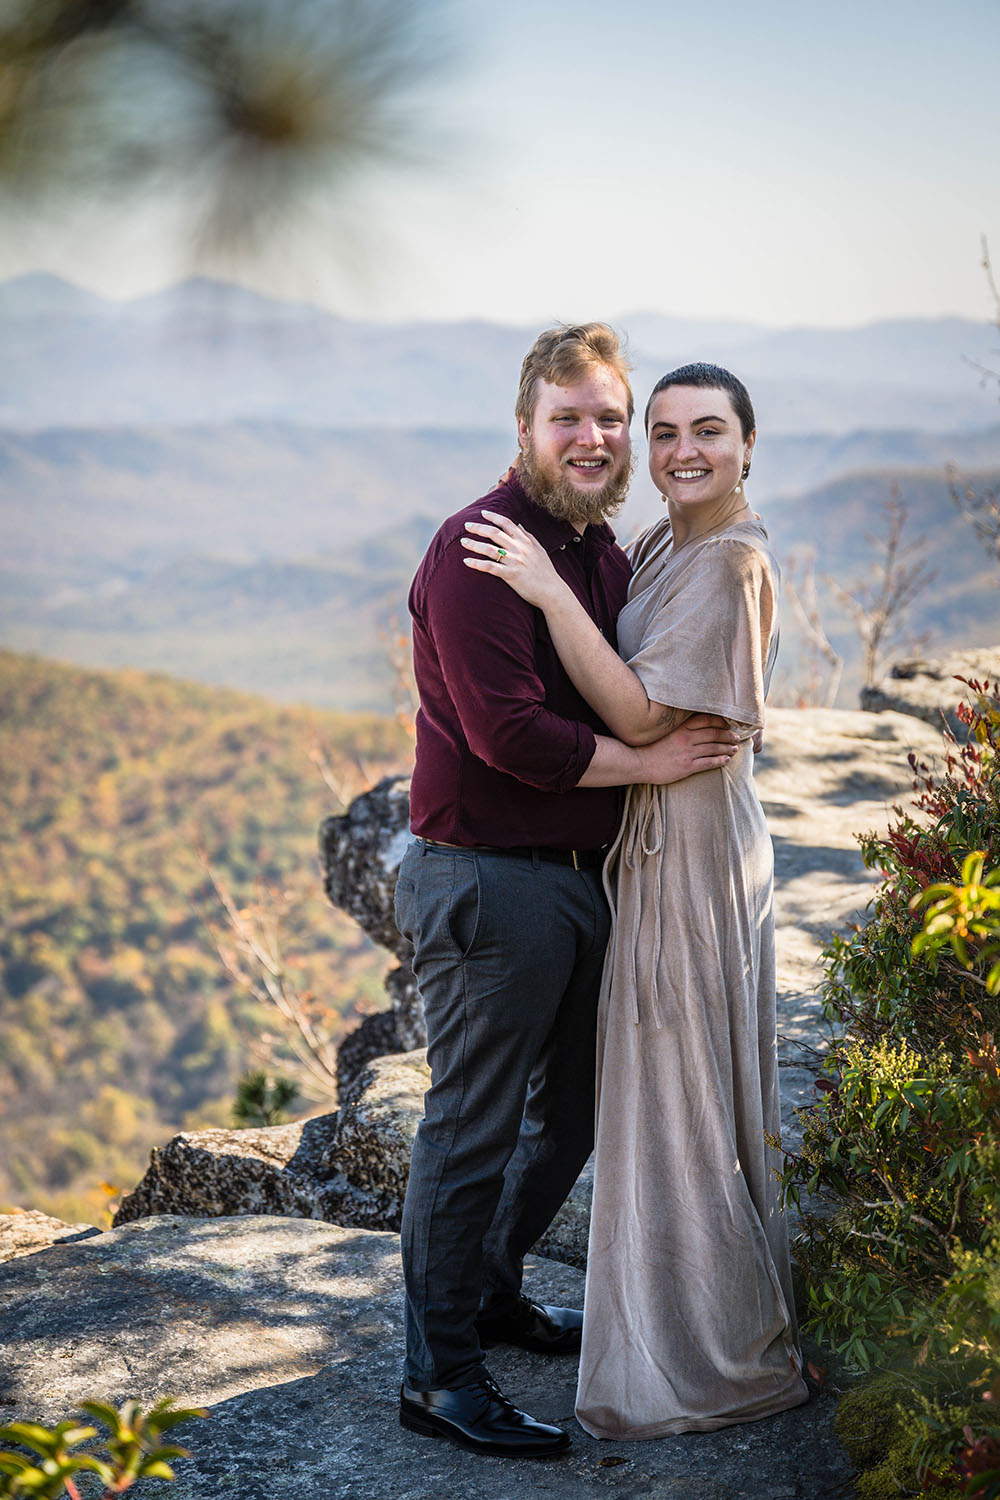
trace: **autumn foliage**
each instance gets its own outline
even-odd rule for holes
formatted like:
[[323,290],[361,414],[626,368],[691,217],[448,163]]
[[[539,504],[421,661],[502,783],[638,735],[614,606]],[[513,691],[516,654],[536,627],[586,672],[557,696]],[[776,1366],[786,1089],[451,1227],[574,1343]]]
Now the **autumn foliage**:
[[254,1043],[275,1021],[225,975],[209,928],[221,915],[203,858],[241,902],[253,903],[264,888],[276,889],[284,915],[283,945],[299,989],[334,1039],[357,1014],[385,1003],[380,981],[386,963],[349,919],[331,910],[322,895],[316,852],[317,824],[338,805],[316,768],[316,758],[343,768],[343,796],[400,763],[406,735],[390,720],[275,706],[260,699],[135,671],[93,672],[0,651],[0,1210],[12,1203],[99,1223],[108,1198],[100,1183],[129,1187],[143,1171],[149,1149],[182,1127],[230,1124],[237,1079],[255,1062]]

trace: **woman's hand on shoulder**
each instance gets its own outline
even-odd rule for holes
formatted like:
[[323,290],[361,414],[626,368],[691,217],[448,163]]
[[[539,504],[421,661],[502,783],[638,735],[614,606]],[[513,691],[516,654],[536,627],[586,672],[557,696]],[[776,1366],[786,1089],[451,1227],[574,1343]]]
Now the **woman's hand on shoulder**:
[[466,521],[465,526],[470,535],[462,537],[462,544],[469,554],[463,560],[470,568],[499,577],[529,603],[543,609],[556,602],[568,587],[557,573],[546,551],[527,530],[507,517],[484,509],[482,523]]

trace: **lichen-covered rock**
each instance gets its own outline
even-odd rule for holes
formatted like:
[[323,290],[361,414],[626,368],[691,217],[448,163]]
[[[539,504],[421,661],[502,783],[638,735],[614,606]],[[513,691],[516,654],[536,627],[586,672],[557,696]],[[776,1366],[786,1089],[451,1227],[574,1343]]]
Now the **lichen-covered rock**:
[[395,1029],[399,1050],[409,1051],[426,1046],[426,1030],[422,1003],[410,964],[409,960],[389,971],[385,979],[385,986],[390,997],[395,1021]]
[[374,941],[408,964],[412,949],[396,928],[393,912],[395,886],[399,865],[409,839],[409,777],[387,777],[355,799],[344,814],[327,818],[320,828],[320,852],[324,873],[324,890],[332,903],[352,916]]
[[893,664],[888,675],[874,686],[862,688],[860,698],[862,709],[869,712],[897,711],[921,718],[940,730],[946,725],[959,740],[965,738],[965,730],[956,713],[957,705],[970,697],[969,691],[957,678],[1000,683],[1000,647],[967,649],[936,660],[914,659]]
[[412,947],[396,928],[393,911],[396,880],[401,859],[409,841],[409,777],[387,777],[354,800],[344,814],[326,819],[320,829],[319,841],[325,891],[331,902],[351,915],[374,941],[389,951],[400,961],[385,980],[395,1017],[397,1045],[407,1051],[426,1044],[422,1007],[411,967]]
[[133,1192],[124,1199],[114,1220],[116,1226],[156,1214],[203,1216],[266,1214],[319,1219],[348,1226],[393,1229],[399,1227],[413,1138],[422,1113],[423,1095],[430,1082],[423,1050],[408,1054],[392,1054],[371,1059],[361,1071],[338,1112],[287,1125],[239,1130],[211,1129],[180,1134],[152,1154],[148,1170]]
[[336,1137],[338,1115],[332,1114],[288,1125],[237,1130],[214,1129],[178,1134],[161,1149],[154,1149],[145,1176],[121,1204],[114,1219],[115,1226],[152,1215],[166,1213],[200,1216],[264,1214],[333,1219],[340,1202],[328,1183],[327,1156]]
[[[355,1078],[339,1112],[291,1125],[242,1130],[212,1129],[178,1135],[151,1156],[150,1166],[135,1190],[124,1199],[114,1221],[116,1226],[154,1215],[168,1214],[210,1217],[227,1215],[266,1214],[319,1219],[349,1227],[389,1230],[399,1229],[414,1136],[423,1114],[423,1096],[431,1081],[424,1050],[370,1058]],[[582,1267],[586,1261],[592,1181],[589,1167],[537,1248],[549,1258]]]
[[354,1096],[366,1064],[374,1057],[385,1055],[408,1049],[401,1046],[394,1012],[390,1010],[370,1014],[340,1043],[337,1053],[337,1079],[338,1097],[341,1107]]
[[349,1221],[361,1227],[399,1229],[414,1137],[423,1113],[423,1096],[431,1082],[424,1051],[419,1051],[373,1058],[355,1083],[350,1103],[341,1109],[337,1131],[329,1156],[330,1163],[354,1192],[353,1205],[357,1216]]
[[70,1224],[36,1210],[28,1210],[15,1207],[11,1213],[0,1215],[0,1263],[31,1254],[58,1243],[70,1243],[99,1234],[101,1231],[92,1225],[82,1223]]

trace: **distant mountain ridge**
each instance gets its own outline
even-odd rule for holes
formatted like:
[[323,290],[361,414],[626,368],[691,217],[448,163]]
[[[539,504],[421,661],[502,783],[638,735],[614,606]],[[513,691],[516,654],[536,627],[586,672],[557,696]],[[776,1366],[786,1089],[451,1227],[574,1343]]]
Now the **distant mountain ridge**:
[[[305,545],[310,520],[299,526],[293,506],[285,515],[289,538],[301,544],[280,556],[207,555],[193,526],[184,536],[185,552],[132,547],[133,564],[111,571],[112,558],[75,555],[77,582],[56,587],[54,576],[38,570],[26,581],[0,569],[0,640],[11,647],[100,667],[134,666],[264,693],[280,701],[387,712],[394,706],[390,643],[407,629],[406,599],[410,578],[444,511],[421,503],[413,493],[402,498],[421,507],[409,516],[378,504],[367,513],[368,532],[344,531],[337,546]],[[933,651],[1000,640],[1000,577],[955,511],[942,469],[886,468],[835,476],[795,497],[771,498],[752,481],[752,502],[759,507],[779,560],[812,554],[818,574],[829,574],[846,587],[870,573],[879,551],[868,539],[885,531],[881,509],[897,492],[909,508],[906,541],[924,540],[938,575],[913,612],[913,634],[926,636]],[[823,607],[828,631],[848,662],[840,703],[852,704],[858,688],[856,631],[828,596]],[[796,659],[801,645],[794,616],[785,603],[778,700],[802,675]],[[623,539],[662,512],[648,494],[644,516],[641,506],[615,523]],[[1000,457],[990,469],[965,477],[985,488],[1000,485]],[[38,551],[44,553],[42,512],[38,513]],[[100,516],[87,511],[97,539]]]
[[[27,433],[0,430],[0,512],[5,540],[0,562],[0,587],[9,599],[26,591],[44,597],[68,588],[96,593],[197,553],[243,563],[333,552],[421,515],[441,518],[489,490],[516,453],[512,435],[484,430],[346,431],[275,422],[88,430],[64,427]],[[964,472],[1000,469],[1000,423],[976,432],[861,431],[838,435],[775,436],[764,431],[755,450],[752,495],[761,508],[794,505],[796,497],[855,472],[944,470],[953,462]],[[660,502],[640,464],[619,529],[625,535],[659,515]]]
[[[134,665],[319,703],[386,709],[391,687],[383,636],[405,617],[406,584],[426,539],[444,516],[489,490],[514,456],[513,392],[532,331],[482,322],[373,325],[202,278],[117,305],[41,274],[0,284],[0,642],[96,666]],[[987,561],[956,514],[947,491],[946,468],[993,483],[1000,474],[1000,432],[996,395],[969,361],[1000,368],[997,331],[959,319],[895,320],[857,329],[769,329],[729,321],[687,320],[644,311],[621,321],[630,338],[638,403],[663,369],[696,357],[728,363],[747,379],[758,411],[759,435],[749,493],[768,523],[781,557],[813,545],[821,568],[846,583],[871,557],[863,534],[879,528],[878,506],[897,482],[913,513],[910,529],[932,540],[941,576],[923,624],[944,649],[956,632],[985,643],[1000,638],[1000,602]],[[640,458],[632,495],[615,527],[626,538],[662,513]]]
[[[0,282],[0,427],[30,430],[45,427],[209,423],[254,419],[340,427],[466,427],[510,431],[512,398],[523,354],[536,330],[480,321],[385,324],[354,322],[306,304],[283,302],[238,286],[197,278],[130,302],[113,303],[45,274]],[[640,403],[662,370],[701,357],[734,367],[751,386],[761,423],[770,433],[839,432],[864,427],[975,428],[995,418],[995,394],[981,388],[974,366],[1000,367],[997,333],[987,325],[955,318],[891,320],[853,329],[769,329],[733,322],[676,318],[645,312],[617,320],[628,337],[635,364],[634,385]]]

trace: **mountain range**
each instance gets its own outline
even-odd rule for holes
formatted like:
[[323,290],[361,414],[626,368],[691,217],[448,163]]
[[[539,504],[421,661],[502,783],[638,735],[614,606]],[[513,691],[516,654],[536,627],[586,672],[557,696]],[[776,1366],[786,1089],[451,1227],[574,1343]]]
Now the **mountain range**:
[[[510,431],[512,398],[523,353],[537,330],[483,322],[356,323],[315,307],[272,299],[244,288],[197,278],[132,301],[115,304],[50,276],[35,273],[0,284],[0,427],[22,429],[277,420],[336,427],[487,429]],[[666,368],[701,358],[732,366],[752,388],[762,428],[770,433],[835,433],[859,428],[916,427],[938,431],[984,425],[996,416],[995,392],[982,384],[976,371],[1000,367],[997,333],[991,326],[957,318],[890,320],[852,329],[768,329],[740,323],[677,318],[636,311],[617,320],[630,341],[639,400]]]
[[[0,285],[0,522],[0,642],[91,666],[139,666],[329,706],[385,709],[393,691],[387,643],[405,619],[406,583],[439,519],[489,489],[514,455],[511,407],[519,363],[533,331],[480,323],[383,326],[350,322],[314,308],[201,279],[118,305],[52,277],[37,274]],[[1000,427],[995,389],[974,365],[1000,367],[996,330],[955,319],[886,322],[850,330],[775,330],[638,313],[626,319],[641,394],[668,365],[700,354],[732,365],[750,381],[760,430],[749,490],[782,558],[813,549],[818,570],[849,586],[877,561],[881,504],[897,491],[909,506],[908,538],[923,538],[935,556],[938,579],[914,613],[914,633],[943,648],[962,638],[984,645],[1000,638],[998,576],[951,503],[945,470],[988,489],[1000,481]],[[626,538],[661,512],[641,465],[617,530]],[[858,651],[845,617],[828,598],[829,627],[848,658]],[[785,660],[795,660],[796,630],[789,619]],[[858,684],[848,670],[842,702]]]

